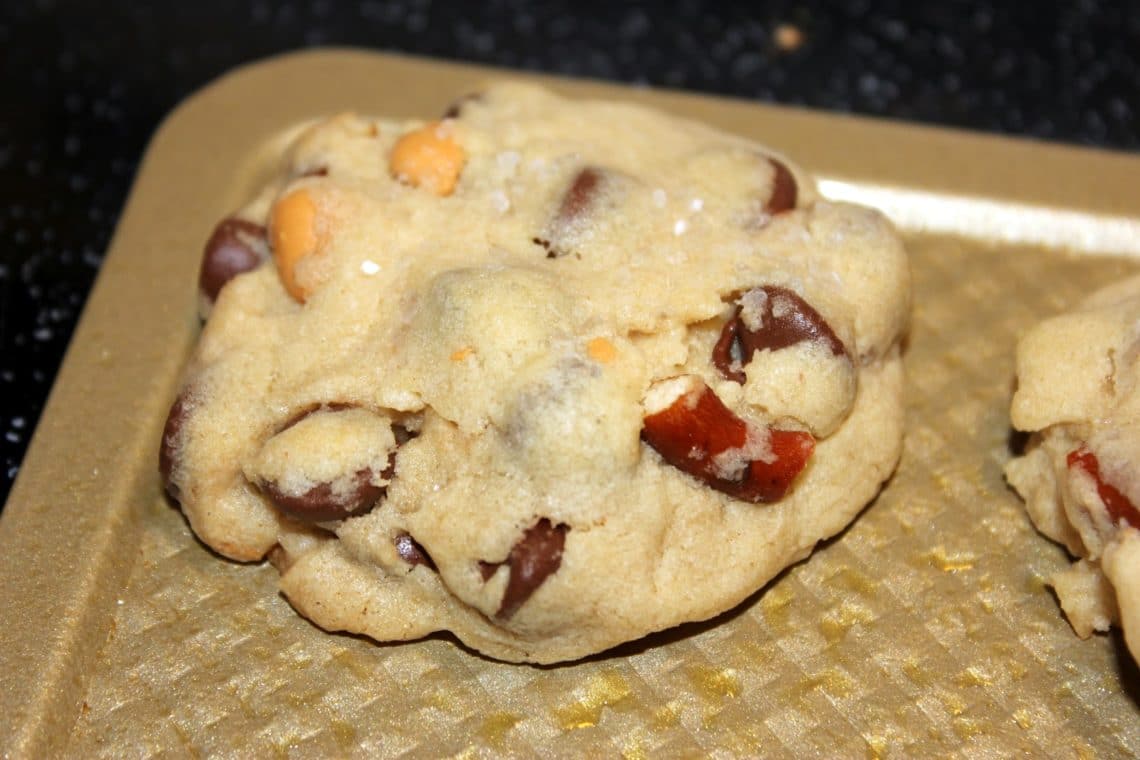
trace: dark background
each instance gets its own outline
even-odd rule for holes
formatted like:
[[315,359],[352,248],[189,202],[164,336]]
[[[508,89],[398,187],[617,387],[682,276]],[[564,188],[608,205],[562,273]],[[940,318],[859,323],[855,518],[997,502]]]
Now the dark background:
[[537,70],[719,93],[754,99],[1129,150],[1140,148],[1140,2],[872,2],[856,0],[755,3],[686,2],[673,4],[419,0],[335,2],[226,2],[219,0],[156,3],[68,2],[0,0],[0,315],[0,504],[6,497],[111,234],[146,143],[161,118],[181,99],[235,65],[283,51],[317,45],[350,45]]

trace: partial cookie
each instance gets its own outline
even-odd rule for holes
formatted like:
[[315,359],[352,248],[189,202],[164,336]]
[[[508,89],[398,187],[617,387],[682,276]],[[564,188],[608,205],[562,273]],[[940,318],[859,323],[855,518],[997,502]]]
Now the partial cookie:
[[1050,580],[1071,624],[1082,639],[1121,622],[1132,655],[1140,654],[1140,510],[1140,480],[1136,468],[1140,454],[1140,277],[1117,283],[1091,296],[1076,310],[1044,321],[1023,337],[1017,348],[1017,387],[1012,404],[1011,418],[1016,429],[1032,432],[1024,455],[1006,464],[1006,479],[1021,494],[1036,528],[1080,559]]
[[485,654],[506,660],[548,662],[577,658],[682,622],[705,619],[732,607],[852,520],[891,474],[900,454],[902,427],[900,340],[910,315],[910,280],[906,255],[892,226],[874,210],[820,200],[810,179],[789,161],[753,143],[646,109],[617,103],[566,101],[533,86],[502,83],[457,101],[440,121],[401,123],[343,115],[310,126],[291,144],[279,179],[214,232],[203,258],[201,288],[206,324],[164,433],[160,465],[168,488],[203,541],[234,560],[273,559],[286,597],[319,626],[400,641],[446,629]]

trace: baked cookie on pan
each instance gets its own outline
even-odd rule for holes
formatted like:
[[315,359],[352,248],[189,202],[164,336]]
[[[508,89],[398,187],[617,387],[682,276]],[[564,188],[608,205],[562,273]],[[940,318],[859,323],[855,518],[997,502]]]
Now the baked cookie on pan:
[[167,487],[202,540],[226,557],[250,562],[268,556],[281,571],[281,589],[296,609],[321,627],[405,641],[443,629],[492,658],[545,663],[578,658],[683,622],[706,619],[737,604],[849,522],[872,499],[898,463],[903,425],[900,344],[911,306],[906,252],[890,224],[874,210],[819,199],[809,177],[784,157],[740,138],[630,104],[564,100],[534,86],[506,83],[460,99],[437,122],[402,122],[342,114],[306,128],[287,150],[279,179],[213,232],[203,257],[200,286],[206,323],[162,436],[160,467]]
[[1134,657],[1140,652],[1140,514],[1135,505],[1140,504],[1140,306],[1140,276],[1114,284],[1092,295],[1075,310],[1043,321],[1023,337],[1017,346],[1017,389],[1013,397],[1011,415],[1015,428],[1032,433],[1024,454],[1006,464],[1007,481],[1024,498],[1029,515],[1040,532],[1066,547],[1078,560],[1050,581],[1075,632],[1083,638],[1122,622],[1126,641]]

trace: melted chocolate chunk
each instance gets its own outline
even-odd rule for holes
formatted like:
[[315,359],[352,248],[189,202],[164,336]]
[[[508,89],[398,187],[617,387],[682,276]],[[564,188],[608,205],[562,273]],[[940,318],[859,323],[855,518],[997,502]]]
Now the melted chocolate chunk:
[[797,187],[794,177],[784,164],[775,159],[769,158],[768,160],[774,171],[774,175],[771,194],[765,206],[765,210],[770,214],[778,214],[795,208],[797,200]]
[[542,518],[533,526],[525,531],[504,562],[497,563],[479,562],[480,572],[485,582],[491,578],[500,565],[507,564],[510,572],[507,585],[496,617],[504,620],[511,618],[541,584],[560,568],[565,539],[569,526],[562,524],[555,525],[547,518]]
[[[797,294],[786,288],[775,286],[763,286],[757,289],[766,294],[759,317],[760,325],[755,331],[748,328],[742,316],[743,307],[738,305],[726,322],[712,352],[713,363],[725,378],[743,384],[747,378],[743,368],[751,359],[755,351],[767,349],[774,351],[806,341],[824,342],[835,356],[847,356],[846,348],[822,316]],[[780,306],[779,313],[775,313],[777,302]]]
[[179,488],[170,480],[176,463],[176,452],[179,447],[182,428],[188,415],[186,407],[186,391],[184,390],[177,398],[170,409],[164,427],[159,454],[159,469],[164,489],[169,496],[177,502],[180,498]]
[[215,301],[224,285],[239,274],[257,268],[267,257],[266,231],[264,227],[252,222],[236,218],[228,218],[221,221],[214,230],[205,247],[199,273],[199,290],[211,303]]
[[398,554],[404,561],[413,566],[423,565],[434,571],[438,569],[434,562],[421,545],[417,542],[407,533],[400,533],[394,539],[394,544]]
[[1118,525],[1123,521],[1140,530],[1140,512],[1122,492],[1103,478],[1098,458],[1084,445],[1083,445],[1067,454],[1067,466],[1071,469],[1080,469],[1093,479],[1099,496],[1114,524]]
[[[734,498],[754,503],[770,503],[782,499],[806,464],[814,450],[814,438],[807,432],[769,428],[760,429],[734,414],[702,379],[698,386],[679,396],[667,407],[644,417],[641,439],[659,454],[665,463]],[[768,441],[767,455],[753,460],[747,452],[749,441],[758,438],[757,433]],[[736,467],[729,465],[735,459]]]
[[315,522],[337,520],[368,511],[386,492],[386,487],[371,483],[374,473],[369,467],[355,472],[348,487],[335,494],[331,483],[321,483],[299,495],[287,494],[280,490],[274,481],[260,481],[257,486],[281,511],[300,520]]

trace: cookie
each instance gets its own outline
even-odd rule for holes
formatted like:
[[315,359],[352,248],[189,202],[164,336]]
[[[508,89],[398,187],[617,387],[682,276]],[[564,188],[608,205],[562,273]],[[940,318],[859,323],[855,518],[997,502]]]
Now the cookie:
[[446,629],[479,652],[504,660],[546,663],[578,658],[683,622],[707,619],[740,603],[821,540],[838,532],[875,496],[898,462],[903,425],[900,344],[910,313],[910,276],[905,252],[889,221],[873,210],[820,199],[808,175],[785,158],[748,141],[631,104],[567,101],[534,86],[504,82],[460,99],[436,122],[402,122],[342,114],[302,129],[285,152],[279,176],[209,237],[199,280],[205,324],[164,431],[159,461],[165,484],[201,540],[228,558],[275,562],[284,594],[298,611],[324,629],[356,632],[381,641],[408,640]]
[[1023,336],[1017,347],[1017,385],[1010,412],[1015,428],[1031,433],[1024,454],[1010,461],[1005,468],[1006,479],[1022,497],[1032,521],[1041,533],[1066,547],[1077,561],[1049,579],[1075,632],[1083,638],[1122,622],[1126,641],[1134,657],[1140,652],[1140,510],[1140,479],[1134,466],[1140,457],[1140,283],[1140,276],[1117,283],[1095,293],[1073,311],[1045,320]]

